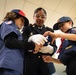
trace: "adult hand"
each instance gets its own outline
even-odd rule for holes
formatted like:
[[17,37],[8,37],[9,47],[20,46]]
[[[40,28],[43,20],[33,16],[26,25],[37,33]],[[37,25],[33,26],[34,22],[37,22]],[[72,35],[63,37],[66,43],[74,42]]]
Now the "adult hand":
[[33,36],[29,37],[28,42],[32,42],[31,41],[39,45],[41,44],[42,45],[46,44],[44,43],[48,41],[47,40],[44,36],[40,34],[35,34],[37,35],[31,35]]
[[44,54],[48,54],[46,53],[51,54],[52,54],[54,50],[53,47],[54,46],[48,45],[46,46],[44,46],[38,51]]

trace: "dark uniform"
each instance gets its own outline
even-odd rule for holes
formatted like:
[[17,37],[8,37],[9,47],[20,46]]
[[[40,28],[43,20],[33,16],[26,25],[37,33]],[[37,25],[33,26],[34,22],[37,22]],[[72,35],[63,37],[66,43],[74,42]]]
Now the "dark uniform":
[[[65,39],[64,40],[62,44],[62,47],[60,51],[59,57],[58,57],[63,64],[67,66],[66,69],[67,75],[76,75],[76,41],[73,41]],[[76,34],[76,28],[72,28],[70,29],[65,33],[69,33]]]
[[[26,57],[26,75],[50,75],[55,72],[55,68],[53,64],[54,63],[49,63],[49,64],[44,62],[41,56],[43,54],[39,52],[36,54],[31,53],[33,52],[28,52],[28,53]],[[27,27],[24,27],[23,32],[23,39],[24,39],[31,36],[31,35],[38,34],[44,34],[44,32],[49,31],[54,32],[51,28],[47,27],[44,26],[44,24],[42,28],[40,28],[35,24],[32,25],[30,24],[27,29]],[[56,46],[54,41],[53,48],[54,46],[54,52],[50,55],[52,56],[55,52],[56,50]],[[28,31],[27,33],[25,32]],[[26,36],[27,35],[29,36]],[[24,62],[24,64],[25,64],[25,63]]]

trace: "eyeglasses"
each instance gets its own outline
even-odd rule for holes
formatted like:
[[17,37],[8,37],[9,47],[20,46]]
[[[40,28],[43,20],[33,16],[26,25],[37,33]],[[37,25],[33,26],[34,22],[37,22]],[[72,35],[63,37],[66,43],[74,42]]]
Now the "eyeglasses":
[[40,18],[41,17],[43,19],[47,17],[44,15],[40,16],[42,15],[35,15],[36,18]]

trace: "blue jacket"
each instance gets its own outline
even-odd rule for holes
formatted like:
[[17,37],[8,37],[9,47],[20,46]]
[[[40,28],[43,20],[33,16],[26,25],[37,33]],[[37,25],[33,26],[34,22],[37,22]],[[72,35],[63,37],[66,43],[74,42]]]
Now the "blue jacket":
[[[68,65],[68,64],[71,60],[72,58],[76,57],[76,41],[73,41],[65,39],[64,40],[62,44],[62,47],[60,51],[59,57],[58,57],[60,60],[64,65]],[[68,32],[68,33],[72,34],[70,33],[75,34],[76,34],[76,28],[71,28],[73,29],[69,29]]]
[[22,52],[18,49],[10,49],[5,46],[4,42],[3,42],[5,37],[10,33],[13,32],[17,34],[18,35],[18,39],[21,40],[22,40],[22,36],[16,25],[11,21],[6,21],[2,23],[0,30],[0,68],[4,68],[11,69],[17,71],[22,74],[23,70],[23,52]]

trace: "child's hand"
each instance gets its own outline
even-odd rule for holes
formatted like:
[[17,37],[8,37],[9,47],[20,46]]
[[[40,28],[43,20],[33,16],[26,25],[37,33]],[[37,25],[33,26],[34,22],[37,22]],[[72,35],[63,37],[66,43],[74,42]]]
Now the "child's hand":
[[58,39],[58,36],[59,34],[49,31],[47,31],[42,35],[45,36],[49,36],[53,39],[52,40],[51,44],[53,44],[53,42],[54,42],[57,37]]
[[52,62],[53,59],[50,55],[46,56],[48,55],[43,55],[42,57],[45,63],[46,62],[48,63]]
[[33,53],[35,54],[39,52],[39,51],[42,47],[44,45],[39,44],[41,45],[35,43],[35,48]]

